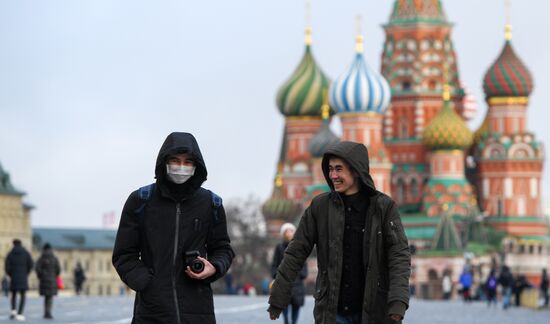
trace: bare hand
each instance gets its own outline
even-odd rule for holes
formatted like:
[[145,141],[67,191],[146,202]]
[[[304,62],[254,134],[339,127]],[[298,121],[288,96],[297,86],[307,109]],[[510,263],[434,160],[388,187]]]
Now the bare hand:
[[205,266],[203,271],[199,273],[195,273],[191,271],[190,267],[188,265],[185,271],[188,276],[194,279],[199,279],[199,280],[207,278],[215,274],[216,272],[216,268],[206,259],[200,256],[199,255],[198,259],[203,262]]
[[396,314],[390,314],[390,318],[394,321],[400,321],[404,318],[400,315]]

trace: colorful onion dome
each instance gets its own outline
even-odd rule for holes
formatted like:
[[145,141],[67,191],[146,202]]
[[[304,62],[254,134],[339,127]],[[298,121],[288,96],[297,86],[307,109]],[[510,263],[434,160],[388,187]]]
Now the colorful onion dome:
[[388,106],[391,98],[391,91],[387,81],[377,72],[371,69],[364,59],[363,52],[363,39],[361,35],[358,35],[356,45],[356,57],[349,69],[334,81],[330,88],[330,100],[331,106],[335,108],[338,113],[352,113],[373,112],[382,114]]
[[464,96],[462,100],[463,110],[462,108],[461,115],[465,121],[469,121],[473,119],[476,115],[477,111],[477,106],[476,99],[472,93],[470,89],[461,82],[460,81],[460,86],[464,91]]
[[306,44],[305,53],[300,63],[288,80],[282,85],[277,94],[276,101],[278,107],[281,113],[286,116],[321,116],[321,108],[323,101],[323,93],[329,86],[330,81],[318,66],[311,52],[310,29],[306,28]]
[[329,107],[327,102],[323,106],[323,122],[322,126],[310,142],[309,147],[310,152],[313,157],[316,158],[322,157],[326,150],[332,146],[340,142],[339,137],[335,135],[332,131],[329,126],[330,122],[329,117]]
[[[447,99],[441,111],[433,118],[424,131],[423,136],[423,143],[432,150],[460,149],[464,149],[468,147],[472,144],[472,133],[464,121],[454,110]],[[448,90],[446,90],[447,96],[449,99]],[[448,89],[448,84],[444,87]]]
[[483,87],[486,98],[497,97],[528,97],[532,91],[533,87],[533,80],[530,72],[520,59],[516,54],[509,39],[507,39],[500,55],[486,73],[483,80]]
[[389,25],[404,24],[423,23],[442,24],[446,24],[447,20],[440,0],[395,0],[392,13],[390,17]]
[[293,221],[299,216],[302,211],[302,206],[298,203],[290,199],[284,198],[282,191],[282,185],[281,176],[277,175],[275,187],[272,197],[265,202],[262,207],[262,212],[266,220],[270,220],[274,219],[288,221]]

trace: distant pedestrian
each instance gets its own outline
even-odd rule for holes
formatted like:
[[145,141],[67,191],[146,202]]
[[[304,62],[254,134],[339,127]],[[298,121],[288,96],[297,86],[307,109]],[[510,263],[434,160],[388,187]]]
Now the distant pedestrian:
[[466,302],[472,301],[471,300],[470,290],[472,285],[473,279],[471,271],[467,270],[464,270],[461,275],[459,280],[462,287],[462,291],[463,299]]
[[498,281],[497,280],[495,271],[493,268],[490,273],[487,279],[485,284],[487,297],[488,305],[489,308],[493,302],[496,307],[497,303],[496,295],[497,285]]
[[231,295],[235,294],[236,293],[235,289],[236,290],[233,285],[233,275],[231,269],[231,267],[224,277],[225,286],[225,290],[226,294]]
[[409,294],[410,298],[414,298],[416,295],[416,288],[414,276],[412,273],[411,276],[409,278]]
[[549,294],[548,290],[549,286],[549,279],[546,268],[545,267],[542,271],[542,275],[540,287],[542,297],[544,298],[544,307],[547,307],[549,304]]
[[[299,314],[300,308],[304,305],[305,299],[305,292],[304,279],[308,276],[307,262],[302,268],[302,269],[295,279],[291,289],[291,297],[289,306],[282,311],[285,324],[296,324]],[[292,223],[286,223],[281,226],[280,233],[282,237],[282,242],[278,244],[275,248],[271,270],[272,276],[274,280],[277,274],[277,270],[283,259],[285,250],[292,239],[293,239],[296,228]],[[290,308],[291,313],[290,318],[288,313]]]
[[499,284],[502,286],[503,305],[503,309],[507,309],[511,304],[511,296],[512,290],[514,283],[514,279],[510,270],[508,266],[503,266],[502,269],[501,273],[498,279]]
[[445,300],[449,300],[451,296],[452,290],[452,282],[449,274],[447,273],[443,276],[442,283],[443,299]]
[[515,296],[515,304],[518,308],[521,304],[521,295],[524,289],[530,286],[525,276],[521,274],[517,274],[515,279],[514,282],[513,292]]
[[76,266],[73,272],[74,279],[74,283],[75,291],[76,295],[80,295],[81,291],[82,293],[83,284],[86,279],[85,273],[83,268],[80,262],[77,262]]
[[[13,241],[13,248],[8,254],[5,261],[5,272],[10,278],[11,304],[11,310],[10,319],[15,319],[19,321],[24,321],[25,317],[23,314],[26,296],[26,292],[28,289],[28,276],[33,268],[33,262],[30,254],[22,245],[22,243],[18,238]],[[17,293],[20,296],[19,307],[16,309]]]
[[8,297],[9,295],[9,281],[7,277],[5,275],[2,279],[1,285],[2,293],[5,297]]
[[58,292],[57,278],[60,274],[61,270],[59,261],[54,254],[50,244],[46,243],[43,247],[41,256],[38,259],[36,265],[36,273],[39,280],[39,294],[44,297],[44,313],[43,317],[46,319],[53,319],[52,312],[53,298]]

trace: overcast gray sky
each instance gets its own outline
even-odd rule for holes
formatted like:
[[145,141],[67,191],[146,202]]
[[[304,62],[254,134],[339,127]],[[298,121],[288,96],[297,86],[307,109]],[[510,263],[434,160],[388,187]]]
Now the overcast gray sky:
[[[171,131],[187,131],[196,135],[209,169],[209,178],[205,185],[228,200],[255,195],[265,200],[270,194],[284,120],[275,107],[275,92],[297,65],[303,53],[304,1],[295,0],[245,1],[192,1],[94,0],[38,1],[18,0],[0,2],[0,163],[10,172],[14,185],[27,193],[25,200],[37,207],[31,219],[34,226],[99,227],[104,212],[115,211],[118,215],[129,192],[153,181],[155,157],[162,142]],[[322,69],[333,79],[347,68],[354,57],[355,15],[363,15],[367,61],[378,70],[383,39],[382,24],[388,21],[393,1],[314,1],[312,5],[313,53]],[[481,88],[482,77],[503,47],[504,0],[445,0],[443,4],[448,17],[455,25],[452,36],[458,56],[461,79],[474,91],[478,104],[478,117],[470,124],[473,130],[479,125],[486,109]],[[544,0],[512,1],[513,46],[534,75],[535,88],[530,101],[528,126],[547,146],[550,138],[550,67],[548,37],[550,3]],[[543,192],[549,198],[550,180],[545,176]],[[336,119],[332,127],[339,132]]]

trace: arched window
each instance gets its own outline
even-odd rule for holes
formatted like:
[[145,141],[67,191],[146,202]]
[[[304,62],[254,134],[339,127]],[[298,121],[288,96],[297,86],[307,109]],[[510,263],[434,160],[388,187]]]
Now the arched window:
[[414,199],[416,199],[418,195],[419,191],[418,184],[417,180],[414,177],[411,182],[411,197]]
[[399,122],[399,138],[407,138],[409,137],[408,126],[408,120],[404,117],[402,117]]
[[404,202],[405,192],[405,184],[402,178],[397,181],[397,198],[398,202]]
[[501,198],[497,198],[497,214],[498,216],[502,216],[504,211],[503,208],[504,208],[502,199]]

